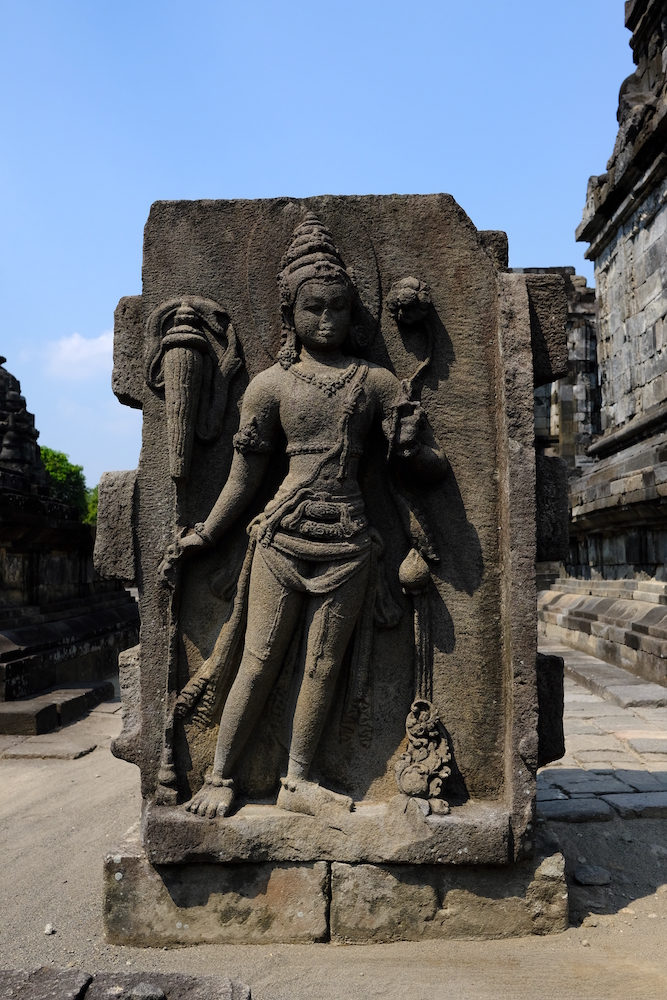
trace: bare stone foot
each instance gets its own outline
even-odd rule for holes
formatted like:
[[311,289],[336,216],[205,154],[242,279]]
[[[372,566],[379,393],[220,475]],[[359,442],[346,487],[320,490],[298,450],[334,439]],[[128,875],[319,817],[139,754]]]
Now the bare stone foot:
[[186,810],[201,817],[210,818],[217,816],[224,817],[230,812],[235,796],[235,790],[232,782],[227,778],[223,784],[214,783],[215,779],[207,774],[204,784],[201,788],[185,806]]
[[333,792],[321,786],[317,783],[301,779],[288,778],[281,778],[281,787],[277,800],[277,806],[288,811],[315,816],[331,810],[349,812],[353,809],[353,801],[350,797]]

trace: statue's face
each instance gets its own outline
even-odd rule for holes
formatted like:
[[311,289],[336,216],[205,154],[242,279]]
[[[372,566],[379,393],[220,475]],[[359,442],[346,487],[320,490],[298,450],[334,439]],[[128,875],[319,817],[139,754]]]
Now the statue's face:
[[345,283],[313,280],[304,283],[298,291],[294,309],[294,322],[297,335],[304,346],[321,351],[335,350],[341,347],[348,333],[349,328],[351,304],[349,289]]

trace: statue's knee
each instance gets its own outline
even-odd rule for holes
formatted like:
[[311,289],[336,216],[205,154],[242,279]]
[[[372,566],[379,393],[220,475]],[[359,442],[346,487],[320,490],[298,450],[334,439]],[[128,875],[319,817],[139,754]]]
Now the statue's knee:
[[244,651],[242,662],[239,670],[239,674],[244,676],[247,680],[252,681],[256,680],[270,672],[274,669],[280,658],[267,652],[262,655],[247,648]]

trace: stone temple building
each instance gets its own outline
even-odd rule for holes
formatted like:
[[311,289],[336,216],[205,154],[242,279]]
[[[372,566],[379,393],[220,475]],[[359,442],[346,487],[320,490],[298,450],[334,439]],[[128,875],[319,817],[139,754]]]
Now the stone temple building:
[[[581,474],[570,478],[570,543],[564,574],[540,598],[541,627],[549,635],[647,678],[667,684],[667,250],[667,0],[627,0],[624,17],[637,70],[621,84],[618,111],[619,133],[605,173],[589,179],[586,204],[576,238],[589,244],[586,256],[594,262],[597,306],[597,367],[600,397],[599,426],[595,419],[566,445],[562,457]],[[543,425],[545,438],[555,432],[553,409],[545,405]]]
[[48,731],[82,713],[113,691],[112,685],[98,683],[117,672],[117,653],[138,641],[138,613],[136,603],[119,581],[103,581],[93,568],[94,527],[82,523],[79,511],[54,497],[40,453],[34,416],[28,412],[19,381],[2,366],[6,359],[0,357],[0,732],[33,734]]

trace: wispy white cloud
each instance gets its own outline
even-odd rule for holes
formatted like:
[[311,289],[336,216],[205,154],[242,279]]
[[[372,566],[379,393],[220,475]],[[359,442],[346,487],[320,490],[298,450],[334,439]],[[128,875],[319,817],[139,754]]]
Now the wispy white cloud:
[[47,343],[45,354],[49,373],[69,380],[82,381],[96,378],[101,374],[110,372],[113,362],[113,331],[108,331],[95,338],[85,338],[75,333]]

